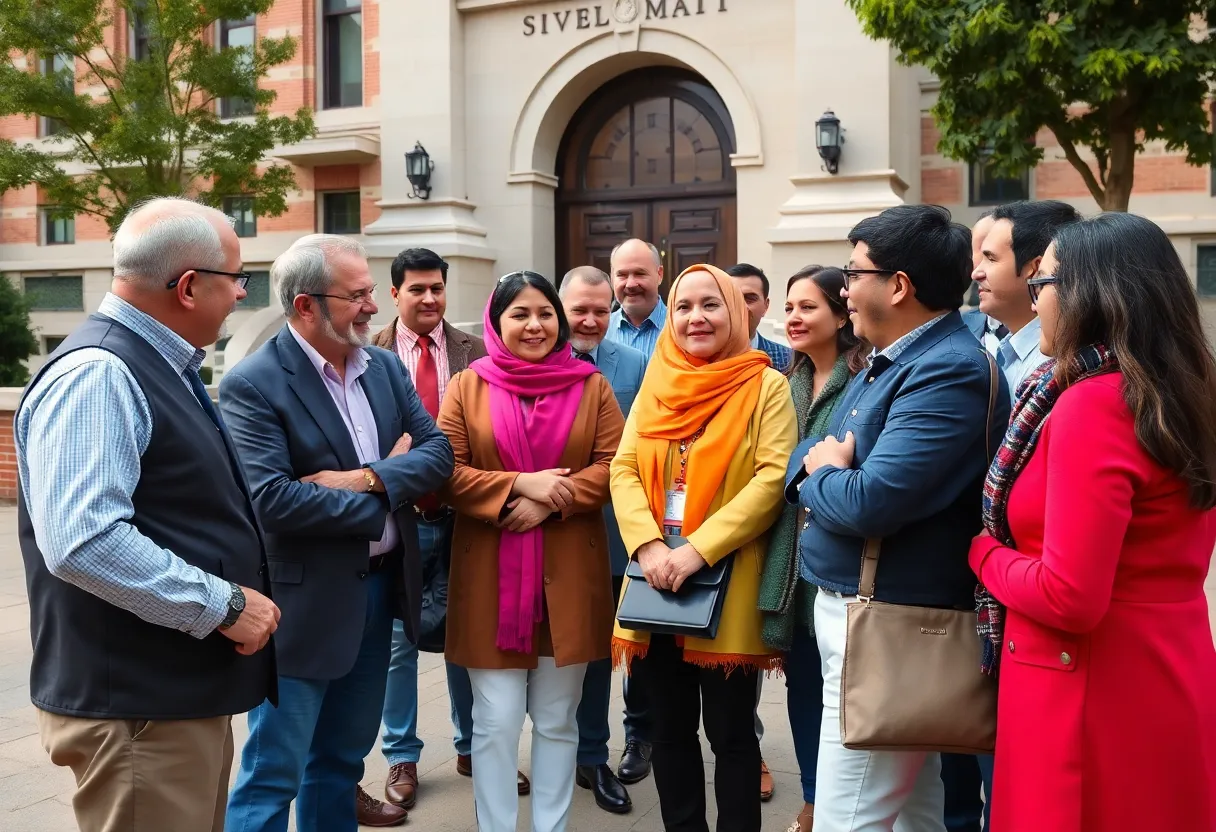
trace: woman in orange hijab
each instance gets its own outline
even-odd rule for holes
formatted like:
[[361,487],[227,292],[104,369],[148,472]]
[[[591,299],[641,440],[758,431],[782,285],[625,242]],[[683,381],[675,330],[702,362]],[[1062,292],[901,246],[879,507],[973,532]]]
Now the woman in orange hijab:
[[[768,529],[780,513],[786,465],[797,441],[796,415],[788,385],[763,352],[749,347],[748,315],[743,296],[730,277],[714,266],[698,265],[684,270],[671,287],[667,322],[626,425],[611,471],[612,498],[623,541],[653,587],[676,590],[695,572],[728,556],[734,558],[719,630],[713,640],[677,637],[616,628],[613,647],[617,664],[632,665],[637,682],[650,689],[654,773],[666,830],[708,832],[703,765],[698,731],[702,716],[716,760],[715,785],[719,831],[756,832],[760,829],[760,747],[753,727],[758,673],[777,667],[780,659],[763,643],[757,602]],[[683,536],[688,543],[672,550],[664,542],[665,533]]]

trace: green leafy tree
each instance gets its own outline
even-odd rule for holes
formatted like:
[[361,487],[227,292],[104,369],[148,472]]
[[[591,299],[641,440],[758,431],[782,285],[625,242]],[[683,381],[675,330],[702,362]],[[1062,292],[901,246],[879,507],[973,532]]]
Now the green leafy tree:
[[947,157],[970,162],[987,160],[997,173],[1010,175],[1043,159],[1043,150],[1031,142],[1041,128],[1049,129],[1101,208],[1126,211],[1134,183],[1136,155],[1148,140],[1161,140],[1169,151],[1184,151],[1190,165],[1209,164],[1213,148],[1206,106],[1210,85],[1216,76],[1216,44],[1203,21],[1216,20],[1216,1],[1202,0],[847,0],[869,36],[892,43],[904,64],[925,66],[940,80],[940,93],[933,112],[941,132],[940,152]]
[[[0,192],[37,184],[44,200],[65,215],[90,214],[104,218],[113,231],[132,204],[150,196],[187,195],[217,207],[226,195],[252,195],[257,214],[274,217],[286,211],[286,193],[297,188],[290,165],[262,163],[272,147],[296,143],[315,133],[311,111],[303,107],[292,116],[269,114],[277,93],[257,85],[270,69],[290,60],[298,46],[293,38],[258,38],[254,46],[216,48],[217,21],[238,20],[269,10],[274,0],[0,0],[0,115],[31,114],[53,120],[54,134],[41,145],[0,139]],[[224,120],[218,112],[222,98],[244,102],[249,117]],[[129,35],[135,55],[111,48],[116,40],[127,44]],[[73,64],[80,73],[73,83]]]
[[30,327],[28,299],[7,277],[0,275],[0,387],[23,387],[29,380],[29,373],[23,361],[38,350],[38,343]]

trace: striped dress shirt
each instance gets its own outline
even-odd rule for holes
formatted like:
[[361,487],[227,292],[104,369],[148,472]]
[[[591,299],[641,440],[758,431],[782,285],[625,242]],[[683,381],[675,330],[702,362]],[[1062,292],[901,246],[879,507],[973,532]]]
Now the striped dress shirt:
[[[51,574],[153,624],[205,638],[226,616],[231,589],[226,581],[189,564],[140,533],[130,521],[134,515],[132,496],[140,480],[142,457],[151,441],[152,415],[148,400],[124,362],[106,349],[85,346],[58,359],[27,393],[16,417],[14,432],[18,459],[18,473],[37,542]],[[197,373],[205,354],[156,320],[113,294],[106,294],[98,311],[146,339],[181,377],[184,395],[195,400],[188,374]],[[184,505],[182,523],[199,522]]]
[[[396,336],[395,346],[397,355],[405,365],[409,373],[411,381],[416,385],[416,377],[421,348],[418,343],[419,335],[407,328],[398,317],[395,328]],[[432,343],[429,349],[436,365],[438,394],[438,401],[442,403],[449,382],[450,368],[447,352],[444,325],[442,320],[429,335]]]

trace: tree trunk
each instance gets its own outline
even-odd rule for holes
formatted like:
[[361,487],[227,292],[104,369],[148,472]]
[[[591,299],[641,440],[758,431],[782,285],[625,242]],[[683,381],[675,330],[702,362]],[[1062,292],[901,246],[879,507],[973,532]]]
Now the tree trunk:
[[1134,125],[1112,127],[1110,137],[1109,170],[1106,177],[1104,198],[1099,202],[1104,211],[1127,212],[1134,183],[1134,170],[1136,155],[1136,133]]

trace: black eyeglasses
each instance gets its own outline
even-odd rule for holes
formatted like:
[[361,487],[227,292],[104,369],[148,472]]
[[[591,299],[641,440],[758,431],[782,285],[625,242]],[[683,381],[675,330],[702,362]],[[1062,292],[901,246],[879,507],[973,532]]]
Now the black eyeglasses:
[[841,271],[844,277],[845,287],[846,291],[855,278],[867,275],[889,275],[897,273],[893,270],[871,269],[862,269],[847,267],[842,267]]
[[[229,272],[206,269],[197,268],[186,270],[201,273],[232,277],[236,283],[241,288],[245,288],[252,276],[250,272]],[[170,281],[166,285],[166,289],[174,289],[179,283],[183,275]]]
[[1027,287],[1032,303],[1037,303],[1039,297],[1043,287],[1056,284],[1057,282],[1057,277],[1053,275],[1043,275],[1038,277],[1027,280]]

